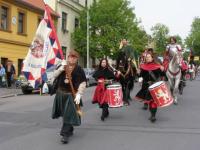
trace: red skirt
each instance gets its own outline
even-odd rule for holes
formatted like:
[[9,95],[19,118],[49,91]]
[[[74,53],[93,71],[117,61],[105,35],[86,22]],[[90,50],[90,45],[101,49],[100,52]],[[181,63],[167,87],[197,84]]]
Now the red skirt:
[[104,83],[98,83],[98,85],[96,87],[93,98],[92,103],[95,104],[93,103],[98,103],[100,105],[105,104],[109,103],[108,102],[105,97],[106,91],[106,89]]

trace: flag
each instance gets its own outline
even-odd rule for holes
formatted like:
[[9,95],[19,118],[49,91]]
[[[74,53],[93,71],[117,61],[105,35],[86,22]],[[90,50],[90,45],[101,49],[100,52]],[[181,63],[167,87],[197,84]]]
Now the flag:
[[23,66],[22,71],[24,75],[33,88],[37,88],[40,83],[47,81],[46,70],[59,63],[60,63],[63,58],[63,54],[58,40],[53,22],[51,18],[50,11],[50,7],[47,5],[45,5],[45,11],[44,16],[40,23],[38,27],[34,38],[30,47],[27,55],[24,61],[23,62]]

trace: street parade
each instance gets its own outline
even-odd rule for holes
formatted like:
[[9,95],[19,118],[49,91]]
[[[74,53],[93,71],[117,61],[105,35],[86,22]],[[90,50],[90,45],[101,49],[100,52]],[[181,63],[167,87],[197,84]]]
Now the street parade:
[[[158,2],[123,0],[82,0],[78,1],[72,0],[0,0],[0,7],[0,141],[0,150],[46,150],[65,149],[74,150],[78,149],[85,150],[105,150],[109,149],[123,150],[128,149],[147,150],[198,150],[200,134],[200,104],[198,92],[200,88],[200,20],[198,2],[192,3],[183,0],[178,4],[178,0],[162,2],[155,0]],[[195,8],[187,15],[192,18],[188,21],[184,9],[190,5]],[[165,16],[165,20],[154,16]],[[186,30],[184,21],[189,22]]]

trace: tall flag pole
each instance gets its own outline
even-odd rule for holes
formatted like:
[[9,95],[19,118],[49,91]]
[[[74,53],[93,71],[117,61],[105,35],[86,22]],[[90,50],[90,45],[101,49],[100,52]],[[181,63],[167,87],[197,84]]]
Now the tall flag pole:
[[53,22],[51,18],[50,12],[50,8],[46,3],[45,6],[45,10],[44,17],[41,21],[38,27],[34,38],[30,47],[27,55],[23,63],[23,66],[22,71],[30,84],[33,88],[37,88],[41,83],[47,81],[47,79],[46,70],[56,65],[61,62],[62,59],[64,59],[62,51],[60,45]]

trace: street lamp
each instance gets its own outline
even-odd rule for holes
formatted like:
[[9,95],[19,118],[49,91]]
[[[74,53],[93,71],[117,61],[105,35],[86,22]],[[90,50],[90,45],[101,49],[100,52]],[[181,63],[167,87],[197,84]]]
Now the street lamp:
[[87,68],[89,68],[89,10],[88,1],[86,0],[87,14]]

